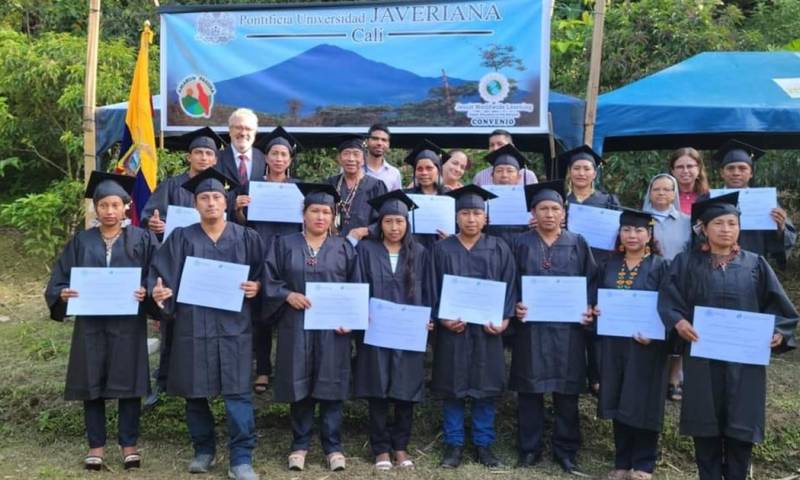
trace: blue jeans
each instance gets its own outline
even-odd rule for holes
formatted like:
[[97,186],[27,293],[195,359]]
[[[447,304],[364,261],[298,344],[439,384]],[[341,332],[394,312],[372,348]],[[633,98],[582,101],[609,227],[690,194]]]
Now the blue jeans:
[[[230,463],[231,467],[243,464],[252,464],[252,451],[256,444],[254,415],[250,393],[241,395],[223,395],[226,411],[226,415],[229,439]],[[192,439],[195,455],[202,454],[214,455],[216,450],[214,428],[214,419],[209,407],[208,400],[204,398],[186,398],[186,419],[189,432]]]
[[[472,439],[475,446],[487,447],[495,443],[495,432],[494,428],[495,414],[495,398],[485,398],[483,399],[472,399]],[[463,446],[465,434],[464,419],[466,399],[446,399],[443,403],[443,423],[444,443],[453,446]]]

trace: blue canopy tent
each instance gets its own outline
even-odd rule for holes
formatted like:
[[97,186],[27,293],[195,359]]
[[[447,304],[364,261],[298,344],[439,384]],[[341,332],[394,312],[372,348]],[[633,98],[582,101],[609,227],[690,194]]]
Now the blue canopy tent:
[[773,79],[800,78],[800,54],[788,52],[705,52],[625,86],[599,96],[597,116],[593,146],[598,152],[640,150],[670,149],[688,146],[700,149],[715,149],[729,138],[734,137],[765,149],[800,149],[800,98],[793,98]]
[[[551,91],[548,106],[553,118],[554,138],[561,148],[572,148],[583,144],[583,125],[585,102],[578,98]],[[96,112],[96,150],[98,160],[121,139],[127,110],[127,101],[101,107]],[[483,135],[429,135],[431,140],[445,147],[457,146],[462,147],[485,148],[486,140]],[[519,135],[515,137],[516,146],[525,151],[549,152],[548,137],[544,135]],[[303,145],[310,147],[321,146],[330,146],[333,142],[329,135],[300,133],[295,134]],[[412,135],[405,134],[393,136],[392,141],[393,145],[399,147],[412,147],[421,141],[424,135]],[[180,135],[184,132],[165,132],[165,143],[168,148],[186,148],[180,142]],[[155,95],[152,99],[155,110],[155,127],[157,136],[160,131],[158,119],[160,112],[160,95]],[[225,139],[227,132],[219,132]]]

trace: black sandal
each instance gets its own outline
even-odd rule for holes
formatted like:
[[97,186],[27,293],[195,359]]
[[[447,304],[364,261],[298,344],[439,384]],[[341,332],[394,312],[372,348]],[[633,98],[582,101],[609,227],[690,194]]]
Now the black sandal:
[[677,402],[681,401],[683,392],[682,389],[682,384],[673,384],[669,383],[668,392],[667,397],[670,401]]
[[135,452],[124,456],[123,461],[124,469],[126,470],[134,468],[141,468],[141,462],[142,458],[139,452]]
[[92,471],[99,471],[103,468],[104,461],[103,457],[98,456],[94,455],[87,455],[84,460],[84,469]]

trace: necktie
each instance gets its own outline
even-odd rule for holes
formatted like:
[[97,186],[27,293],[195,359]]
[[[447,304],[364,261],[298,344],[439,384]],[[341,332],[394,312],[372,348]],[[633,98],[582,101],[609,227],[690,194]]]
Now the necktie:
[[247,163],[247,159],[246,155],[241,154],[243,155],[239,155],[239,161],[240,159],[238,171],[239,183],[242,185],[248,183]]

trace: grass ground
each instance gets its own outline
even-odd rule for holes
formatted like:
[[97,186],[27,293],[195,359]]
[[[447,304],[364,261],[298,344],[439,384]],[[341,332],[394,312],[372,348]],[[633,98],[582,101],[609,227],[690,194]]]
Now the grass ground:
[[[61,400],[72,323],[49,322],[41,293],[48,274],[42,262],[25,256],[21,250],[19,236],[13,231],[0,229],[0,324],[0,479],[31,479],[114,478],[147,479],[191,478],[184,470],[192,454],[183,419],[183,404],[178,399],[165,399],[159,408],[143,417],[141,447],[144,457],[144,468],[136,472],[124,472],[115,449],[108,449],[110,471],[98,474],[85,474],[80,463],[86,450],[80,404]],[[479,479],[566,478],[555,465],[547,460],[533,470],[505,469],[491,472],[470,461],[457,471],[444,471],[436,467],[441,452],[439,404],[432,400],[416,410],[415,429],[410,450],[416,459],[417,471],[378,473],[372,469],[367,441],[366,408],[362,402],[353,401],[346,404],[344,435],[349,464],[347,472],[332,475],[324,467],[318,443],[312,447],[307,470],[301,474],[287,472],[285,458],[290,440],[288,407],[270,402],[268,394],[256,399],[258,443],[255,453],[255,466],[262,478],[318,480],[385,478],[475,480]],[[760,479],[800,479],[800,352],[774,358],[769,373],[768,440],[755,451],[753,477]],[[610,424],[595,417],[595,402],[588,397],[581,399],[582,428],[585,443],[578,458],[585,471],[600,478],[609,469],[613,451]],[[656,478],[667,479],[688,479],[697,477],[692,462],[690,440],[677,434],[678,406],[669,403]],[[507,464],[514,464],[515,404],[513,396],[509,394],[499,404],[497,450]],[[218,465],[208,476],[190,476],[195,479],[224,477],[226,469],[225,431],[221,405],[217,402],[214,409],[218,416]],[[800,303],[800,280],[783,276],[784,283],[796,303]],[[113,445],[115,426],[113,418],[109,422],[109,445]],[[800,266],[796,261],[791,272],[797,272]]]

